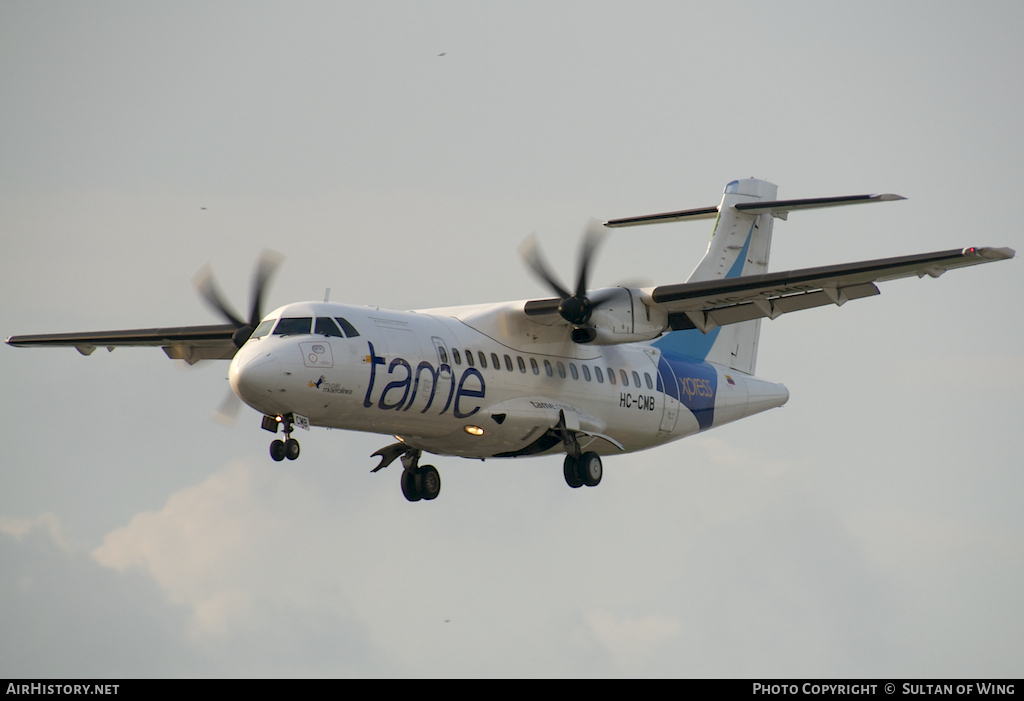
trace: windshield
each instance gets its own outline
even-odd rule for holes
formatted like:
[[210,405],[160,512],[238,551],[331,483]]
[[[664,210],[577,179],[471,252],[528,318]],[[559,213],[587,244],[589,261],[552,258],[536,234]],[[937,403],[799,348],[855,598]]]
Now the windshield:
[[273,335],[283,335],[310,334],[312,325],[312,317],[305,317],[303,318],[282,318],[273,332]]
[[268,319],[260,323],[252,334],[250,338],[259,338],[267,335],[277,321],[277,319]]

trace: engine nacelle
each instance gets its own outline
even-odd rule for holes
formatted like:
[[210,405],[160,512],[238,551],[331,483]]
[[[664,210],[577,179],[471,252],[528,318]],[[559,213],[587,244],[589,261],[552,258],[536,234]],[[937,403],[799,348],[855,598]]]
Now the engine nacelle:
[[[573,330],[573,340],[579,343],[588,343],[596,345],[611,345],[651,340],[660,336],[669,326],[667,313],[644,303],[644,295],[641,290],[630,288],[617,288],[615,293],[594,309],[590,321],[591,328],[578,328]],[[595,291],[595,296],[606,292],[606,290]]]

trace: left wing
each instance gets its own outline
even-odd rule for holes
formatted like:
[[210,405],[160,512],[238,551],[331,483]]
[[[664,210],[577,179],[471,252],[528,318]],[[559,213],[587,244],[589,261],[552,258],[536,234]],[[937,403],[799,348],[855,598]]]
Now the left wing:
[[914,255],[726,279],[661,286],[649,290],[653,306],[668,313],[669,323],[673,330],[697,328],[705,334],[716,327],[759,318],[774,319],[785,313],[830,304],[841,305],[847,301],[880,294],[874,283],[916,275],[938,277],[946,270],[1013,258],[1016,252],[1009,248],[975,248],[974,247]]
[[233,324],[215,325],[153,328],[92,332],[11,336],[5,341],[8,345],[19,347],[74,347],[84,355],[89,355],[98,347],[105,347],[110,351],[119,346],[161,346],[169,358],[185,360],[189,364],[206,359],[231,359],[237,350],[234,336],[239,328]]

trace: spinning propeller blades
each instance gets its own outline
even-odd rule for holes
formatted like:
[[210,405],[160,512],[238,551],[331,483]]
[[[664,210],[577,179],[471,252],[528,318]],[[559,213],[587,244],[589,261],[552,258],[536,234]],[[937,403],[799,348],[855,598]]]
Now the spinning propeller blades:
[[250,313],[247,321],[243,321],[225,301],[218,288],[209,265],[200,270],[192,281],[196,289],[211,307],[237,328],[232,340],[239,349],[250,336],[262,318],[262,304],[267,285],[277,268],[285,257],[275,251],[265,250],[261,253],[253,278]]
[[613,295],[613,290],[599,295],[587,294],[588,272],[595,254],[608,234],[597,220],[591,220],[585,230],[579,257],[577,282],[575,292],[568,291],[549,270],[542,257],[535,233],[531,234],[520,246],[519,253],[529,268],[558,295],[557,307],[553,306],[555,300],[534,301],[528,302],[525,310],[528,315],[548,314],[556,311],[562,318],[573,326],[572,340],[577,343],[589,343],[596,338],[597,332],[589,322],[595,307],[601,304]]
[[[284,258],[281,254],[265,249],[260,256],[253,277],[250,312],[248,321],[241,320],[221,294],[214,279],[211,267],[207,265],[202,268],[193,279],[193,283],[200,294],[209,305],[237,328],[231,340],[239,348],[248,340],[263,316],[262,304],[269,281]],[[226,426],[233,425],[241,405],[239,398],[230,389],[213,417],[219,423]]]

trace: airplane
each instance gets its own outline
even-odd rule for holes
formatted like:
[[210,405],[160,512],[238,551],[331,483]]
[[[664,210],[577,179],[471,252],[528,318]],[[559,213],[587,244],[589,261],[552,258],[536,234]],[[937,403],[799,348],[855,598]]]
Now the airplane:
[[[196,278],[197,289],[227,324],[95,332],[12,336],[5,342],[16,347],[70,346],[87,356],[98,347],[155,346],[189,364],[212,359],[230,360],[229,381],[233,394],[262,415],[262,428],[276,434],[269,451],[275,462],[300,457],[294,430],[317,426],[393,435],[395,440],[372,455],[381,459],[374,473],[401,459],[401,490],[408,501],[434,500],[442,485],[436,467],[419,464],[424,453],[478,459],[563,455],[563,476],[569,487],[596,486],[602,481],[604,456],[648,449],[784,405],[790,396],[785,386],[755,376],[761,320],[801,310],[879,295],[877,283],[911,276],[936,278],[951,269],[1014,258],[1014,249],[974,247],[780,272],[768,272],[773,222],[800,210],[904,200],[893,193],[778,201],[776,184],[752,178],[729,182],[717,206],[594,222],[585,231],[575,288],[566,288],[550,271],[533,236],[519,250],[528,267],[557,295],[549,298],[410,311],[312,301],[287,304],[263,316],[262,301],[280,255],[264,254],[254,277],[250,315],[244,320],[227,305],[207,269]],[[625,286],[590,289],[587,283],[596,250],[612,228],[714,218],[708,250],[685,283],[639,288]]]

